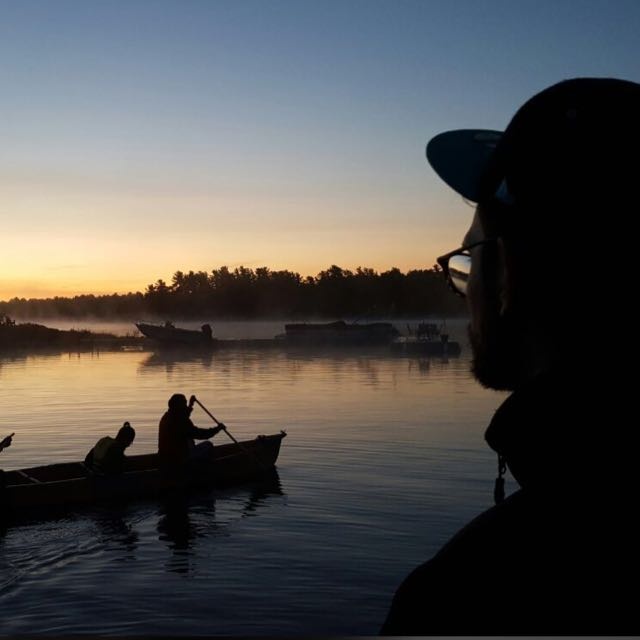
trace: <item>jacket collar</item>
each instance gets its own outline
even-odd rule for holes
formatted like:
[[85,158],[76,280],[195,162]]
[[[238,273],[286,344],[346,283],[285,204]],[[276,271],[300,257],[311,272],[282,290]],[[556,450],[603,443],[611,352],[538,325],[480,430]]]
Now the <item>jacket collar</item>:
[[575,484],[595,479],[602,464],[607,464],[601,450],[609,439],[598,437],[606,430],[609,410],[606,400],[607,396],[583,378],[578,382],[575,378],[546,374],[537,377],[513,392],[497,410],[486,431],[485,438],[490,447],[504,459],[516,481],[524,488],[542,488],[554,485],[558,479]]

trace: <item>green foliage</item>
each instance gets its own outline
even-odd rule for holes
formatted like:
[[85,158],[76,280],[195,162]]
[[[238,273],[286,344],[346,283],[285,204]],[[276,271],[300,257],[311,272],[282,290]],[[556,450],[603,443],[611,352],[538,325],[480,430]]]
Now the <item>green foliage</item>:
[[424,270],[412,270],[404,274],[396,267],[381,273],[369,268],[359,267],[354,272],[334,265],[314,277],[301,275],[287,270],[273,271],[266,267],[252,269],[241,266],[232,270],[223,266],[208,273],[203,271],[175,272],[169,285],[161,279],[146,287],[145,292],[96,296],[85,295],[68,298],[32,299],[16,298],[0,303],[0,313],[19,318],[45,318],[55,316],[67,318],[139,318],[150,315],[177,318],[225,317],[230,318],[293,317],[342,317],[369,316],[385,317],[438,314],[447,315],[465,313],[464,303],[448,291],[438,266]]

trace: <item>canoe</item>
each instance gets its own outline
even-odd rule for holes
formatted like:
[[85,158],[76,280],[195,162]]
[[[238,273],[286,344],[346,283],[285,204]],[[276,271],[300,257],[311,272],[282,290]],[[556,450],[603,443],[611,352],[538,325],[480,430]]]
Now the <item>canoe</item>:
[[273,471],[286,432],[282,431],[278,434],[258,437],[238,444],[232,443],[214,447],[211,462],[199,465],[186,476],[162,472],[158,467],[157,454],[127,456],[125,473],[112,476],[105,476],[91,473],[82,462],[61,463],[5,472],[6,487],[2,501],[9,512],[33,508],[81,505],[95,502],[156,496],[175,488],[203,485],[212,486],[230,486],[258,478]]
[[371,345],[388,344],[400,334],[391,323],[382,322],[368,323],[363,324],[355,323],[348,324],[342,320],[328,323],[299,323],[285,324],[285,334],[279,337],[288,344],[328,346]]
[[185,345],[212,346],[216,341],[212,336],[210,326],[208,331],[204,330],[209,325],[204,325],[202,330],[192,330],[163,325],[156,325],[144,323],[135,323],[135,325],[142,334],[148,338],[164,345]]

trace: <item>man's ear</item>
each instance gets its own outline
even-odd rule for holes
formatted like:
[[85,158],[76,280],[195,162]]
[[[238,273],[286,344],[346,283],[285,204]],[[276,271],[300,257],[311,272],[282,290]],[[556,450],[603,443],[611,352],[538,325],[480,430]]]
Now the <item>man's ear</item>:
[[508,250],[502,237],[498,237],[496,241],[497,251],[497,263],[498,297],[500,304],[499,313],[502,317],[512,310],[514,300],[513,291],[513,265],[510,259]]

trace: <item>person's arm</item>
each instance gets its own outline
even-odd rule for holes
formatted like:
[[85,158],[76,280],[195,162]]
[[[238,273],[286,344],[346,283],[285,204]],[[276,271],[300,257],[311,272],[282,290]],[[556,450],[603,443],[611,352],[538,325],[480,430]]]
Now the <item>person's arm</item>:
[[0,440],[0,451],[12,445],[12,439],[15,434],[16,433],[11,433],[10,435],[5,437],[1,442]]
[[226,425],[222,424],[224,423],[219,423],[218,426],[212,428],[211,430],[212,432],[212,436],[214,436],[220,432],[221,431],[226,430]]
[[208,439],[214,436],[218,433],[226,427],[221,422],[219,426],[205,429],[196,427],[189,418],[187,430],[189,437],[197,440],[201,440]]

